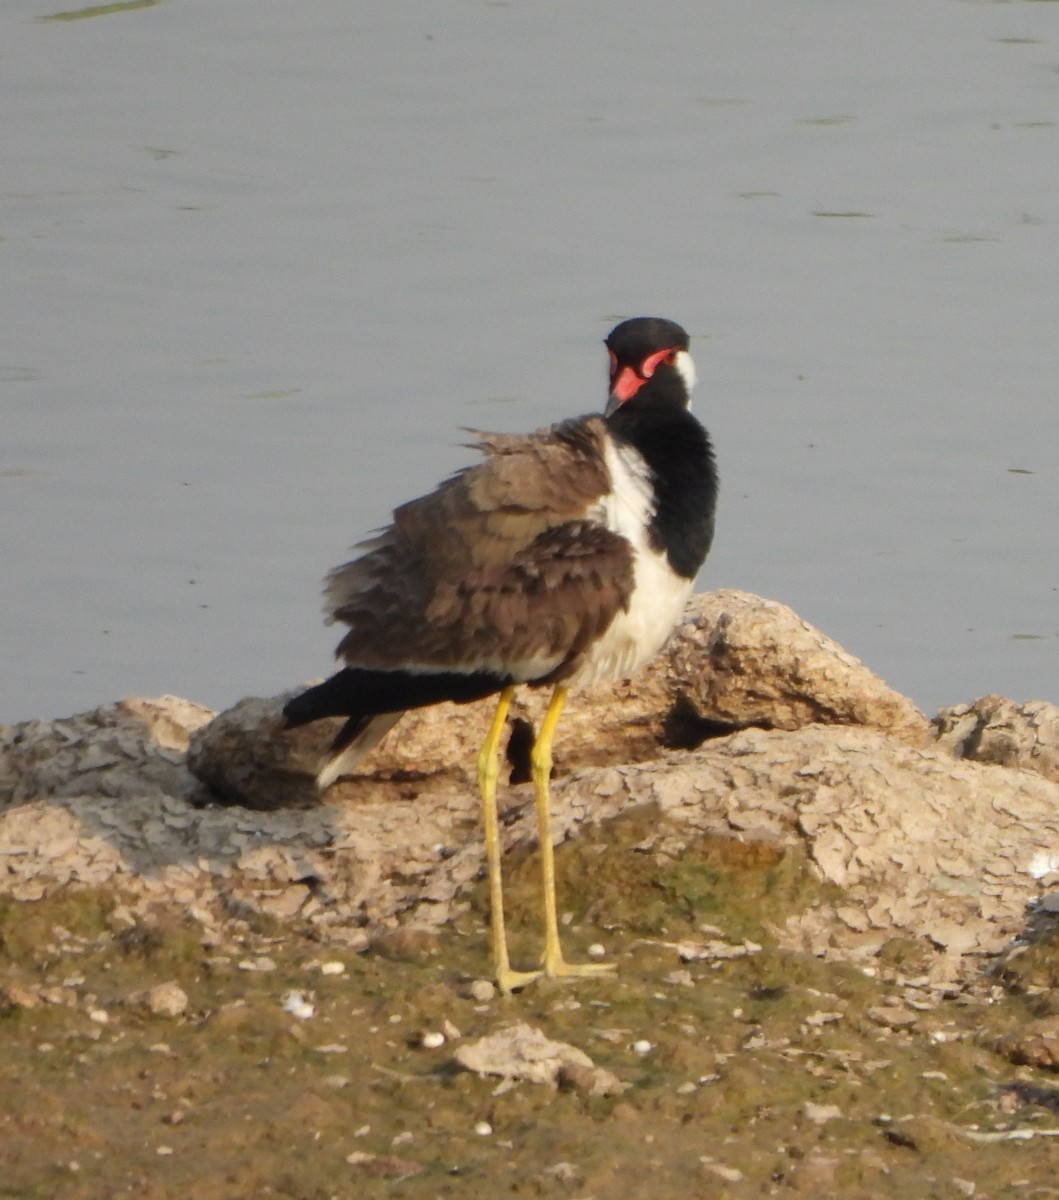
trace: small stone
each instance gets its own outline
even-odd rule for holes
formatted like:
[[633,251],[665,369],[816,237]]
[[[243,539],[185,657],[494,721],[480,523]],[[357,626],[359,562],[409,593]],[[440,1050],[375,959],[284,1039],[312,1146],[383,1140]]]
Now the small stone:
[[703,1164],[703,1169],[717,1176],[726,1182],[733,1183],[740,1182],[743,1178],[743,1172],[736,1168],[731,1167],[704,1159]]
[[1056,1070],[1059,1066],[1059,1016],[1050,1016],[1023,1023],[1015,1030],[1006,1034],[998,1040],[996,1048],[1008,1060],[1018,1065],[1026,1065],[1049,1070]]
[[168,1156],[173,1154],[173,1148],[167,1145],[163,1145],[156,1148],[156,1154],[160,1156]]
[[803,1024],[808,1027],[813,1028],[818,1028],[828,1024],[839,1022],[843,1019],[843,1013],[836,1011],[818,1010],[805,1018]]
[[321,974],[331,976],[342,975],[345,971],[345,963],[335,960],[321,963],[319,969]]
[[638,1055],[642,1056],[650,1053],[653,1048],[652,1044],[649,1040],[641,1039],[634,1042],[631,1047],[632,1051]]
[[519,1023],[468,1043],[463,1042],[455,1050],[454,1059],[462,1068],[484,1075],[495,1075],[507,1080],[516,1080],[555,1085],[562,1070],[574,1065],[593,1067],[591,1059],[577,1047],[551,1040],[539,1029],[524,1023]]
[[422,1173],[425,1169],[421,1164],[403,1159],[395,1155],[377,1155],[361,1151],[355,1151],[346,1156],[346,1164],[357,1168],[366,1175],[400,1181]]
[[479,979],[471,982],[468,988],[468,994],[471,999],[481,1003],[492,1001],[496,994],[496,989],[495,985],[492,981],[484,979]]
[[109,1015],[105,1010],[97,1008],[89,1011],[88,1016],[90,1020],[98,1024],[107,1024],[109,1020]]
[[876,1023],[890,1029],[897,1029],[910,1026],[917,1020],[916,1014],[901,1006],[893,1005],[871,1006],[867,1011],[867,1016]]
[[315,1016],[315,1006],[307,1000],[302,992],[295,990],[290,990],[283,995],[281,1003],[284,1010],[299,1020],[307,1020]]
[[445,1035],[438,1031],[430,1031],[421,1035],[420,1044],[424,1049],[436,1049],[444,1045],[446,1040]]
[[371,942],[371,947],[374,952],[393,961],[415,961],[429,955],[436,955],[439,951],[439,939],[437,933],[432,930],[411,926],[407,927],[401,926],[378,934]]
[[606,956],[606,948],[600,943],[592,943],[587,949],[587,953],[590,958],[600,959]]
[[819,1104],[811,1102],[806,1102],[803,1107],[803,1113],[809,1120],[817,1124],[823,1124],[831,1120],[842,1118],[842,1111],[837,1105]]
[[589,1096],[616,1096],[622,1094],[626,1086],[616,1075],[602,1067],[577,1063],[570,1063],[561,1067],[557,1076],[557,1084],[562,1090],[572,1091]]
[[543,1169],[542,1175],[553,1178],[565,1183],[580,1183],[580,1173],[574,1165],[564,1160],[550,1167]]
[[239,962],[238,966],[240,970],[251,972],[272,972],[276,967],[274,960],[267,956],[259,956],[252,959],[245,959]]
[[474,1127],[474,1131],[476,1135],[484,1137],[490,1136],[493,1132],[493,1128],[489,1122],[483,1120],[476,1123]]
[[180,1016],[186,1011],[189,1003],[188,996],[178,984],[172,981],[167,981],[142,992],[133,993],[127,999],[126,1003],[143,1009],[155,1016],[173,1018]]
[[29,1009],[37,1007],[41,1002],[41,998],[37,992],[17,984],[10,984],[0,988],[0,1012],[12,1009],[23,1008]]

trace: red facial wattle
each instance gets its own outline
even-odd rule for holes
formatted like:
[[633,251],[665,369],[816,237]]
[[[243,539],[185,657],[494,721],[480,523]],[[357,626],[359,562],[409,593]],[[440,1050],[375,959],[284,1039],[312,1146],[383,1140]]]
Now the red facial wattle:
[[621,404],[631,399],[654,373],[658,366],[663,362],[673,363],[676,351],[672,348],[666,348],[650,355],[636,366],[619,363],[613,351],[609,351],[610,357],[610,396],[612,401]]

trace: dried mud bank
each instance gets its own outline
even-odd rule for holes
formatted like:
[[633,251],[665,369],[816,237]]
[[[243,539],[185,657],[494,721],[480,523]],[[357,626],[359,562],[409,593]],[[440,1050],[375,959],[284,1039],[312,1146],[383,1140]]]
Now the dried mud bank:
[[[983,960],[1020,949],[1059,918],[1059,707],[1039,701],[1020,705],[994,696],[941,711],[933,723],[845,651],[779,603],[724,590],[696,597],[685,621],[649,672],[632,683],[596,689],[572,703],[556,743],[555,830],[558,840],[606,839],[606,823],[649,812],[637,850],[657,861],[679,863],[707,842],[740,856],[756,845],[800,859],[816,886],[788,911],[761,914],[780,947],[868,964],[882,962],[900,939],[913,939],[927,980],[942,988],[979,973]],[[309,928],[319,938],[357,950],[402,925],[437,929],[452,922],[483,866],[472,765],[491,705],[449,706],[409,715],[365,764],[366,772],[316,796],[311,777],[328,729],[280,730],[281,697],[247,700],[217,716],[187,700],[128,700],[66,719],[30,722],[0,730],[0,895],[30,902],[75,886],[117,889],[130,920],[156,906],[177,906],[209,930],[258,914]],[[528,786],[506,788],[504,834],[509,847],[532,847],[536,824]],[[516,712],[509,754],[516,780],[544,697],[525,693]]]

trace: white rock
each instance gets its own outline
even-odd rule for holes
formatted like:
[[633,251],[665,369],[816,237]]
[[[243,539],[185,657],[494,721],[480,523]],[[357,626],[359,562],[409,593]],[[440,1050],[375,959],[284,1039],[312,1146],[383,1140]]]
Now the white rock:
[[283,1009],[299,1020],[306,1020],[312,1018],[315,1014],[315,1006],[307,1000],[302,992],[292,989],[284,994],[281,1001]]

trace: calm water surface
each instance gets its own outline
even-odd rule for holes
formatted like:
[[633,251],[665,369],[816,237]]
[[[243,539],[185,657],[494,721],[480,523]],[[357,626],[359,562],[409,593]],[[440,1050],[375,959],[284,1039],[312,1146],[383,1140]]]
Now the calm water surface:
[[377,6],[338,0],[177,0],[70,20],[46,20],[64,0],[6,0],[0,10],[2,149],[0,164],[0,582],[0,721],[65,714],[128,694],[174,692],[218,707],[325,673],[336,636],[319,622],[319,578],[358,538],[466,459],[459,426],[524,430],[600,406],[606,385],[601,338],[618,317],[646,312],[675,317],[692,331],[701,380],[695,405],[717,441],[724,487],[717,543],[699,586],[744,588],[787,602],[929,710],[990,691],[1059,701],[1059,287],[1059,4],[949,0],[799,0],[798,4],[679,0],[649,7],[631,0],[413,0]]

